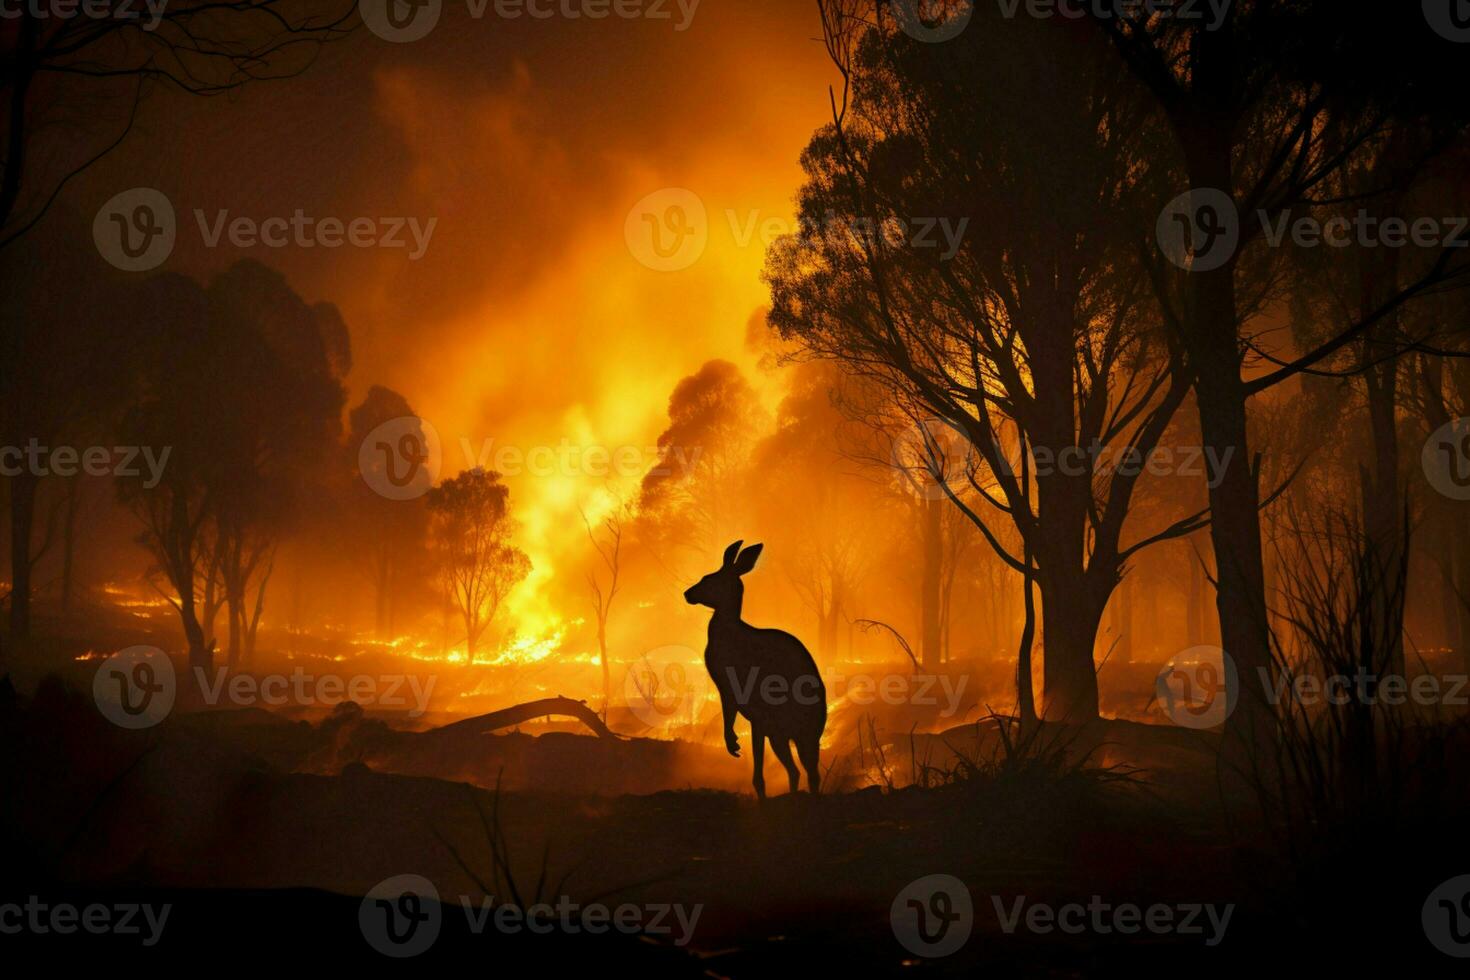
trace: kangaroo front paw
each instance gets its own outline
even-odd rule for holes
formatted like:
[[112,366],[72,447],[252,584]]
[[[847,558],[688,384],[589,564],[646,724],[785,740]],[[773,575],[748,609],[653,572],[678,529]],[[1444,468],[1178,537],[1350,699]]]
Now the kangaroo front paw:
[[731,756],[738,758],[740,754],[738,739],[733,736],[727,736],[726,743],[727,750]]

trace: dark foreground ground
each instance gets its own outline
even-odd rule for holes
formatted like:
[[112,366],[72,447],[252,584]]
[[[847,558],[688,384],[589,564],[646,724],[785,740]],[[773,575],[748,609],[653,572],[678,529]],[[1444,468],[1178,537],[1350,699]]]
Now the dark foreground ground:
[[[440,900],[407,907],[439,930],[423,952],[401,964],[560,976],[571,970],[640,971],[653,976],[1097,976],[1132,970],[1214,976],[1266,969],[1363,970],[1384,962],[1406,976],[1462,975],[1465,963],[1431,946],[1421,919],[1426,900],[1439,883],[1470,870],[1464,812],[1421,815],[1412,827],[1356,836],[1354,849],[1296,856],[1222,819],[1216,775],[1203,749],[1116,723],[1102,733],[1111,753],[1179,763],[1123,782],[1078,770],[991,772],[943,785],[769,798],[693,789],[621,796],[504,791],[442,778],[377,771],[361,760],[332,773],[293,771],[284,763],[327,734],[321,725],[284,729],[264,719],[179,718],[149,731],[128,734],[100,720],[84,696],[55,688],[5,705],[4,819],[7,861],[0,906],[0,949],[54,963],[85,958],[118,965],[395,966],[372,943],[362,898],[387,878],[416,874],[431,883]],[[915,913],[899,898],[915,881],[943,874],[963,881],[973,906],[968,939],[952,954],[926,958],[904,948],[894,922]],[[1196,911],[1194,931],[1143,928],[1129,935],[1104,927],[1006,929],[1003,920],[1018,903],[1032,905],[1166,906],[1177,925],[1194,906],[1231,907],[1223,930]],[[138,935],[13,928],[27,904],[171,907],[154,943],[140,914]],[[632,907],[629,934],[553,927],[548,935],[476,922],[487,894],[499,904]],[[563,735],[559,753],[606,752],[594,739]],[[920,889],[931,915],[953,912]]]

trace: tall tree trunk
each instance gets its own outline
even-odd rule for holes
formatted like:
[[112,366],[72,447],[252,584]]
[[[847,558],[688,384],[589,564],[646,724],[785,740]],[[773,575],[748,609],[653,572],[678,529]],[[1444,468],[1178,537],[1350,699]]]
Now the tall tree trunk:
[[1111,631],[1114,637],[1109,656],[1123,663],[1130,662],[1133,658],[1132,631],[1132,602],[1136,574],[1127,574],[1115,589],[1109,611]]
[[607,721],[610,703],[610,693],[611,689],[606,634],[606,616],[600,616],[598,621],[597,638],[599,649],[602,679],[602,691],[603,697],[602,716],[603,722]]
[[1081,724],[1098,718],[1099,702],[1094,647],[1103,609],[1088,597],[1086,588],[1077,583],[1077,577],[1049,574],[1044,567],[1039,576],[1043,617],[1043,704],[1041,713],[1045,720]]
[[[1457,514],[1461,518],[1456,521],[1457,528],[1452,559],[1452,573],[1457,603],[1457,618],[1461,657],[1465,670],[1470,674],[1470,523],[1470,518]],[[1465,505],[1460,505],[1455,511],[1462,511]]]
[[1208,643],[1207,606],[1207,579],[1203,563],[1203,557],[1186,541],[1188,549],[1189,579],[1187,603],[1187,647]]
[[[1271,730],[1264,681],[1271,669],[1260,520],[1260,491],[1247,433],[1246,390],[1241,378],[1241,356],[1233,258],[1217,268],[1187,273],[1186,313],[1182,336],[1197,374],[1196,399],[1204,448],[1212,453],[1222,471],[1210,474],[1210,531],[1218,579],[1216,602],[1223,648],[1236,664],[1239,691],[1235,707],[1227,721],[1227,736],[1253,758],[1255,746],[1264,746]],[[1173,117],[1192,187],[1215,189],[1234,196],[1232,152],[1237,121],[1233,105],[1237,96],[1234,42],[1227,31],[1195,33],[1191,40],[1192,100]]]
[[1443,645],[1459,654],[1463,664],[1470,665],[1460,629],[1462,610],[1453,578],[1454,557],[1459,546],[1458,538],[1464,533],[1460,526],[1446,527],[1438,536],[1438,545],[1431,544],[1439,553],[1437,557],[1441,621],[1443,633]]
[[948,504],[944,499],[924,499],[920,504],[922,525],[921,538],[922,549],[921,614],[921,661],[925,670],[937,670],[942,658],[942,647],[940,597],[943,558],[942,507]]
[[[211,649],[215,647],[215,629],[219,612],[225,601],[225,597],[217,580],[217,569],[211,567],[204,587],[202,601],[202,615],[198,619],[204,645]],[[191,581],[191,598],[192,602],[192,579]]]
[[1032,664],[1036,618],[1034,594],[1034,576],[1032,570],[1032,554],[1028,546],[1024,551],[1023,594],[1024,622],[1018,650],[1017,665],[1017,682],[1018,710],[1022,735],[1028,735],[1038,727],[1039,723],[1035,702]]
[[16,640],[25,640],[31,633],[32,548],[36,494],[40,478],[22,467],[22,472],[10,478],[11,514],[10,568],[11,573],[10,618],[10,633]]
[[63,526],[63,559],[61,589],[61,609],[63,618],[69,619],[73,607],[75,580],[76,529],[84,483],[80,477],[70,481]]
[[388,617],[387,613],[391,562],[388,556],[386,543],[380,543],[375,554],[376,567],[375,572],[375,613],[374,628],[376,637],[381,640],[388,639]]
[[227,591],[226,606],[228,622],[228,643],[227,664],[232,671],[240,664],[242,648],[243,602],[244,597],[232,588]]
[[[1437,538],[1447,643],[1459,653],[1464,669],[1470,673],[1470,605],[1465,601],[1470,592],[1466,592],[1465,569],[1470,563],[1465,557],[1470,550],[1470,520],[1464,503],[1439,498],[1430,512],[1441,533],[1429,536],[1432,543]],[[1451,412],[1444,399],[1443,382],[1443,363],[1439,357],[1425,356],[1420,359],[1423,412],[1428,428],[1431,432],[1450,422]]]
[[386,578],[386,593],[383,600],[385,620],[388,638],[396,639],[398,635],[397,625],[398,596],[400,573],[398,562],[391,562]]
[[207,673],[212,670],[213,664],[212,647],[206,639],[205,632],[196,613],[196,607],[192,587],[180,590],[180,615],[188,647],[188,659],[191,669],[201,670]]
[[1216,460],[1230,459],[1221,472],[1212,475],[1216,484],[1209,492],[1211,515],[1210,535],[1216,560],[1216,603],[1222,647],[1234,661],[1239,689],[1235,709],[1227,721],[1227,730],[1247,746],[1257,744],[1266,734],[1268,704],[1263,680],[1272,670],[1259,519],[1260,500],[1258,479],[1248,452],[1244,391],[1235,361],[1232,326],[1230,365],[1223,371],[1201,358],[1199,408],[1204,444],[1216,452]]
[[818,648],[823,657],[835,657],[837,653],[837,639],[840,622],[836,605],[829,602],[827,609],[819,610],[818,619]]
[[263,613],[265,594],[274,569],[275,559],[275,549],[272,547],[257,587],[253,611],[245,625],[244,634],[244,656],[247,661],[252,660],[255,652],[259,626]]
[[[1371,445],[1368,464],[1360,469],[1364,530],[1373,569],[1380,582],[1372,597],[1375,621],[1393,641],[1385,663],[1371,669],[1402,677],[1405,670],[1403,628],[1405,589],[1396,581],[1407,545],[1397,426],[1398,400],[1398,360],[1387,354],[1398,347],[1398,316],[1389,314],[1370,327],[1361,346]],[[1360,316],[1369,316],[1397,287],[1398,249],[1360,249]],[[1396,208],[1379,217],[1396,216]]]

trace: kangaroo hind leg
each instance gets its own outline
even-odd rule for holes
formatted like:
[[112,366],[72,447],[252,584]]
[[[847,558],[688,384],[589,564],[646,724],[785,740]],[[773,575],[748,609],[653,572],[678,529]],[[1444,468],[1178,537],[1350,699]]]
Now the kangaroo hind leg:
[[800,772],[793,758],[789,739],[782,737],[775,737],[770,739],[770,745],[773,752],[786,770],[790,785],[790,790],[793,794],[798,791],[800,782]]
[[753,772],[753,784],[756,796],[760,799],[765,799],[764,762],[765,734],[761,728],[752,725],[752,750]]
[[820,750],[820,735],[798,737],[795,741],[802,766],[806,772],[809,791],[814,795],[818,793],[821,779],[819,758]]

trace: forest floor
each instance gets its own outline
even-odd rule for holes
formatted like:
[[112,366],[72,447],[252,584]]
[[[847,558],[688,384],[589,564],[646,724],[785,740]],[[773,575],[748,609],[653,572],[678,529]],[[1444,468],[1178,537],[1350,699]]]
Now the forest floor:
[[[84,694],[55,685],[4,707],[4,824],[15,861],[0,899],[44,893],[59,901],[168,901],[177,911],[152,955],[165,959],[231,950],[244,959],[368,963],[377,957],[358,925],[363,896],[384,880],[411,873],[432,882],[442,907],[442,928],[424,963],[494,963],[502,956],[529,957],[545,968],[645,968],[659,975],[751,977],[847,969],[858,975],[966,975],[996,966],[1021,975],[1080,976],[1150,966],[1215,976],[1269,960],[1318,967],[1390,952],[1400,961],[1427,956],[1426,976],[1451,962],[1429,946],[1419,922],[1425,895],[1450,873],[1470,870],[1461,850],[1463,815],[1448,814],[1445,836],[1382,842],[1382,851],[1347,862],[1290,860],[1263,838],[1231,830],[1221,815],[1218,777],[1196,734],[1115,721],[1080,735],[1101,747],[1087,768],[992,773],[935,786],[785,795],[785,776],[770,775],[771,798],[697,788],[639,793],[550,792],[401,771],[415,754],[397,752],[397,771],[380,771],[370,758],[325,766],[322,745],[343,747],[330,722],[284,722],[256,711],[174,716],[155,729],[127,733],[101,720]],[[896,935],[912,887],[936,874],[963,881],[973,909],[968,940],[951,955],[918,957]],[[488,893],[494,904],[634,906],[641,935],[497,928],[478,919]],[[23,936],[48,956],[84,950],[111,956],[132,939],[110,936],[62,945],[60,935]],[[595,771],[613,750],[594,737],[554,733],[555,759],[587,754]],[[1167,906],[1173,926],[1122,932],[1115,910]],[[1023,914],[1036,905],[1067,916],[1067,905],[1081,906],[1065,927]],[[1096,765],[1142,766],[1130,779],[1105,778]],[[748,778],[747,761],[720,756],[717,765]],[[539,740],[529,735],[475,736],[483,752],[498,739]],[[1430,861],[1404,862],[1404,854],[1445,847]]]

